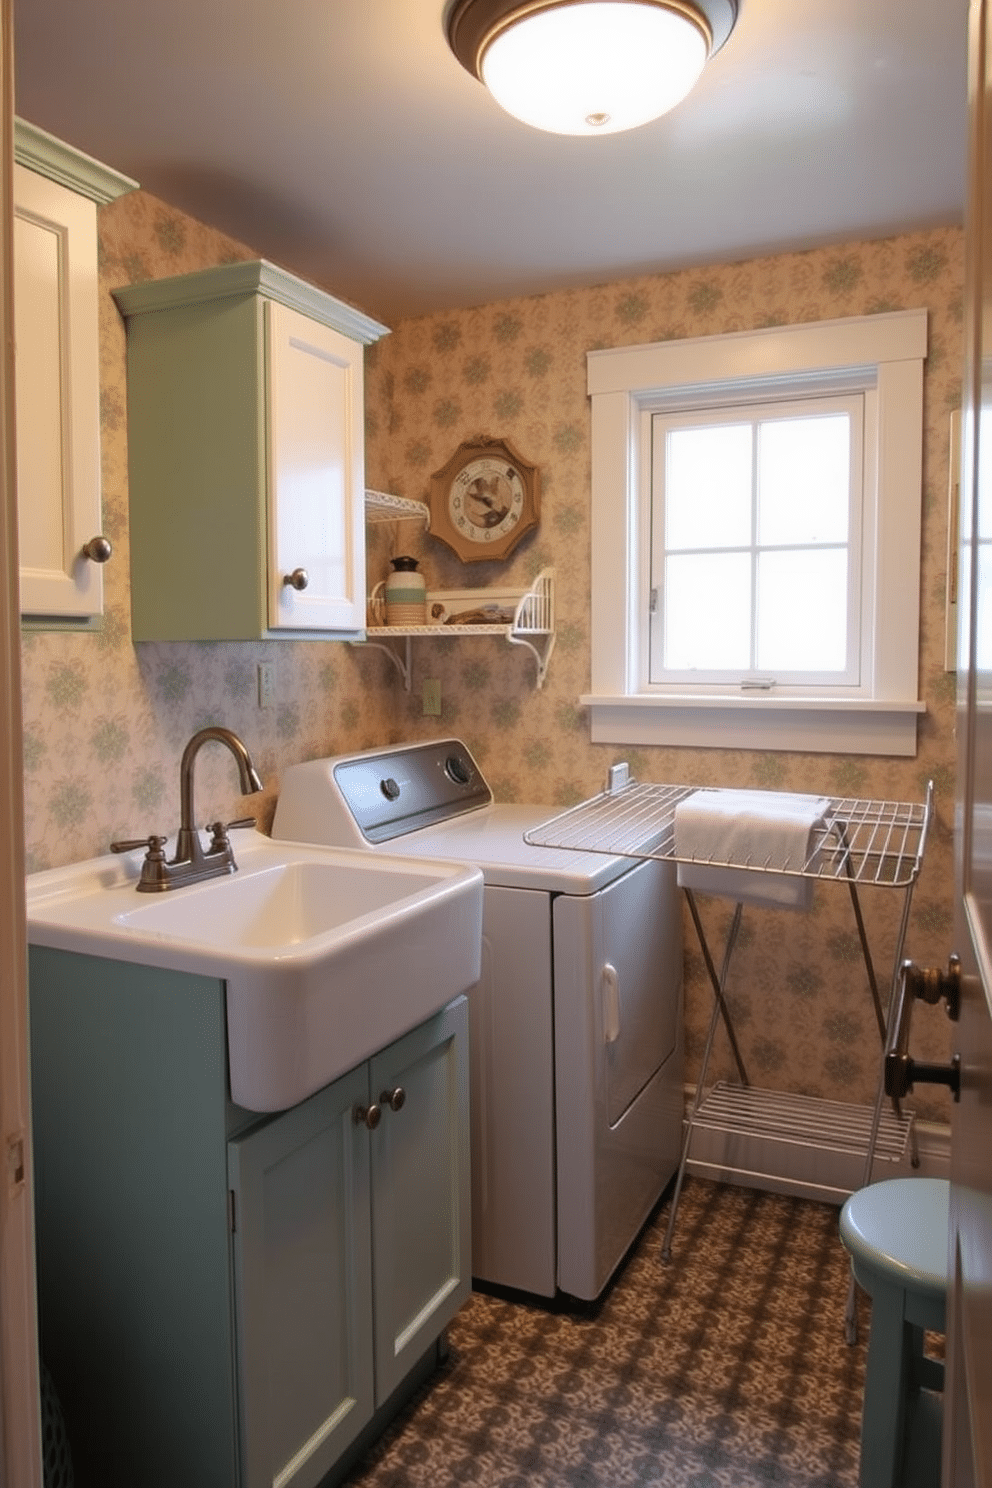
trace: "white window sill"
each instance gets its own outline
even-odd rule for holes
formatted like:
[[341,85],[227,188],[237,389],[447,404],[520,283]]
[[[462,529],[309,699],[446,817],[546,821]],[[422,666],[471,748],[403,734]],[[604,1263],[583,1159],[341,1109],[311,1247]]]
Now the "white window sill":
[[578,700],[590,710],[592,743],[604,743],[832,753],[850,752],[870,755],[915,756],[917,747],[917,719],[927,706],[921,701],[883,702],[854,698],[825,701],[819,698],[781,697],[738,697],[715,695],[589,695]]

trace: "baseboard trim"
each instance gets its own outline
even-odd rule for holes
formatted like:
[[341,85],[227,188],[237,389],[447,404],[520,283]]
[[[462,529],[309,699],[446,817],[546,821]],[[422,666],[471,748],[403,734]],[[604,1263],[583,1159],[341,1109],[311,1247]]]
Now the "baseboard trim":
[[[695,1120],[687,1170],[692,1175],[839,1205],[865,1182],[865,1162],[873,1108],[786,1094],[719,1085],[708,1091]],[[918,1121],[908,1111],[900,1124],[888,1107],[884,1111],[870,1181],[907,1176],[948,1177],[950,1168],[950,1127],[944,1124]],[[686,1115],[694,1097],[694,1089],[686,1087]]]

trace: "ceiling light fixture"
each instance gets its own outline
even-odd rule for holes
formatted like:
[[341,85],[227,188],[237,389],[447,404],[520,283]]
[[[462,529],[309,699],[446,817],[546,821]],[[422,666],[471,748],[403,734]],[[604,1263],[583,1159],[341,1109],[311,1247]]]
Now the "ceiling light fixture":
[[727,41],[736,20],[739,0],[453,0],[446,19],[448,42],[462,66],[484,83],[502,108],[529,125],[555,133],[581,135],[615,133],[637,127],[670,110],[690,92],[709,58]]

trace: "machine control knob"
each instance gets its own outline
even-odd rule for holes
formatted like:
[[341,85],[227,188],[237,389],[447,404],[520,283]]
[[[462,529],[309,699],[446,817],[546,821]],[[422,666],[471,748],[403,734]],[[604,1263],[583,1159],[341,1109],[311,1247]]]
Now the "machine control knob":
[[381,1107],[375,1103],[371,1103],[368,1107],[357,1105],[354,1109],[354,1121],[356,1125],[365,1125],[370,1131],[376,1129],[380,1123],[382,1115]]
[[472,772],[468,762],[460,755],[449,755],[445,762],[445,771],[451,781],[458,785],[468,785],[472,777]]
[[395,801],[401,793],[401,789],[397,781],[391,777],[386,777],[380,783],[380,789],[383,795],[390,801]]
[[392,1111],[397,1112],[405,1105],[406,1097],[405,1089],[398,1085],[392,1089],[383,1090],[380,1094],[379,1101],[381,1106],[388,1106]]

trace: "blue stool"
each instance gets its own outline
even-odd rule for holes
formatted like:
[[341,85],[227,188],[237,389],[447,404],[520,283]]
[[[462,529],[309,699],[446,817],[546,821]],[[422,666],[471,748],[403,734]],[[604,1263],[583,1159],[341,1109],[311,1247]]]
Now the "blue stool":
[[924,1331],[945,1332],[949,1183],[943,1179],[911,1178],[879,1182],[853,1193],[841,1209],[840,1235],[850,1255],[854,1278],[872,1299],[862,1424],[860,1488],[906,1488],[910,1484],[939,1486],[943,1362],[924,1357]]

